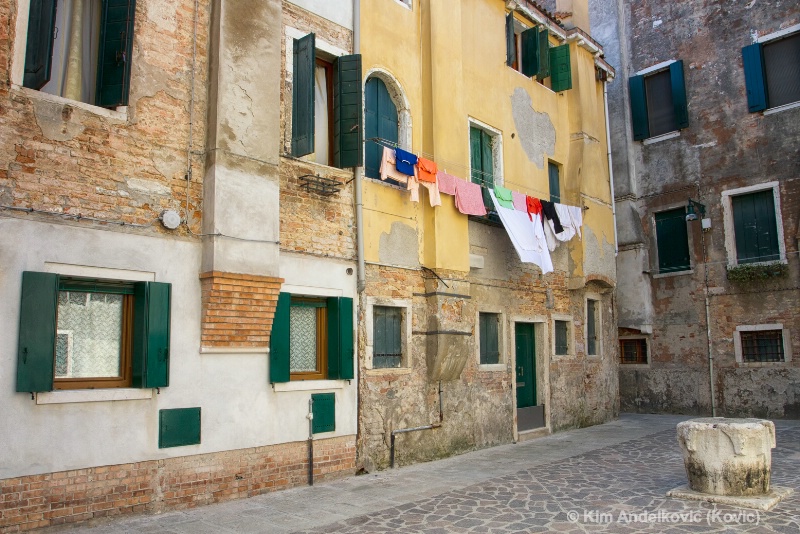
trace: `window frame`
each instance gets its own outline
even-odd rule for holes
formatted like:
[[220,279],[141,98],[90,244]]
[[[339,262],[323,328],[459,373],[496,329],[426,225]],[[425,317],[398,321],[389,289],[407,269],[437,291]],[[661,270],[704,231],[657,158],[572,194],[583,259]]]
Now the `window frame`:
[[[413,363],[410,349],[412,336],[412,301],[408,299],[396,299],[385,297],[367,296],[366,301],[365,317],[366,325],[365,367],[368,374],[400,374],[410,372]],[[401,320],[401,341],[402,355],[400,367],[374,367],[373,363],[374,345],[374,329],[375,325],[374,316],[374,310],[375,306],[400,308],[402,313]]]
[[[562,176],[561,167],[563,166],[552,160],[548,160],[548,174],[550,198],[550,202],[557,203],[562,203],[561,186]],[[556,195],[553,194],[553,170],[555,170],[556,186]]]
[[766,71],[766,62],[764,52],[764,48],[778,41],[788,38],[800,38],[800,23],[759,37],[750,44],[742,48],[743,61],[746,95],[746,103],[750,113],[761,112],[764,116],[795,108],[800,107],[800,98],[796,101],[776,106],[769,106],[769,92]]
[[[584,300],[584,330],[585,356],[593,358],[597,358],[603,356],[602,315],[603,317],[602,306],[603,301],[601,295],[593,293],[586,293]],[[589,354],[589,301],[595,302],[594,306],[594,332],[595,330],[594,341],[595,347],[594,354]]]
[[[628,368],[646,368],[650,366],[651,358],[651,346],[649,337],[645,336],[619,336],[619,340],[620,344],[619,349],[619,365]],[[623,362],[623,343],[627,341],[643,341],[645,346],[645,362]]]
[[[686,78],[682,60],[674,60],[665,61],[639,71],[629,78],[628,89],[628,102],[631,112],[631,119],[634,140],[648,144],[680,136],[680,131],[689,126],[688,107],[688,100],[686,90]],[[676,127],[674,130],[660,133],[655,135],[650,131],[650,109],[647,97],[647,79],[669,70],[671,98]],[[641,121],[646,122],[646,134],[641,130]],[[678,93],[675,89],[679,80],[681,82]]]
[[723,210],[723,218],[725,234],[725,247],[727,255],[727,264],[729,268],[740,265],[737,252],[732,201],[732,197],[761,192],[772,189],[775,213],[776,231],[778,241],[779,253],[779,259],[760,262],[747,262],[742,264],[753,265],[768,265],[778,263],[787,264],[785,238],[780,198],[780,184],[777,180],[760,184],[727,190],[721,193],[721,202]]
[[[328,161],[324,164],[330,167],[334,167],[334,151],[335,147],[334,138],[334,87],[333,82],[334,72],[333,63],[322,56],[315,54],[315,67],[321,67],[325,70],[326,76],[326,94],[328,121]],[[312,153],[310,156],[316,153]]]
[[[483,307],[476,311],[474,316],[475,324],[474,332],[475,340],[475,361],[480,371],[503,372],[507,371],[507,364],[508,360],[506,352],[506,345],[505,341],[506,331],[506,316],[502,309],[498,308],[487,308]],[[481,340],[480,316],[483,314],[489,314],[496,315],[498,320],[498,363],[492,364],[487,364],[481,363],[480,338]]]
[[296,295],[291,295],[290,314],[293,307],[306,307],[305,304],[316,309],[316,371],[291,371],[291,355],[290,358],[290,381],[327,380],[328,370],[328,311],[326,298],[322,298]]
[[[792,341],[790,329],[784,327],[783,323],[774,323],[770,324],[744,325],[737,326],[733,332],[734,352],[737,366],[744,367],[773,367],[790,366],[792,362]],[[779,362],[745,361],[743,347],[741,337],[742,332],[774,331],[779,329],[782,333],[782,342],[783,346],[784,360]]]
[[[574,320],[572,316],[567,314],[552,314],[551,317],[552,338],[551,349],[553,357],[561,359],[575,356],[574,324]],[[557,350],[557,330],[556,323],[558,322],[562,322],[566,323],[567,329],[566,335],[567,337],[567,352],[564,354],[559,354]]]

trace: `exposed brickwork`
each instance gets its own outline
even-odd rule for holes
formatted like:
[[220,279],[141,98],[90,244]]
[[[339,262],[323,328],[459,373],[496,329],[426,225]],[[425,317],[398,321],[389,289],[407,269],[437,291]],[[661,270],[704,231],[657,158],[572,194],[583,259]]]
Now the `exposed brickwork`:
[[[308,442],[296,442],[270,446],[118,465],[98,467],[0,480],[0,534],[4,534],[121,514],[175,510],[251,496],[306,484],[308,480]],[[314,441],[314,476],[317,481],[353,474],[355,466],[355,438],[350,436]]]
[[203,347],[264,347],[268,345],[274,315],[283,279],[277,278],[212,271],[200,275],[202,294],[202,310],[201,343]]

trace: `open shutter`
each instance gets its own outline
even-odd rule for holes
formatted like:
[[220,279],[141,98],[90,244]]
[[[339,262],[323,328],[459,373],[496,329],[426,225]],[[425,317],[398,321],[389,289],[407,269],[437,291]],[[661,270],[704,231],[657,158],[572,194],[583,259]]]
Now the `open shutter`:
[[509,12],[506,16],[505,31],[506,38],[507,56],[506,63],[508,66],[512,66],[517,62],[516,52],[516,48],[514,26],[514,17],[513,12]]
[[470,152],[471,174],[471,182],[483,185],[484,181],[482,172],[483,168],[483,162],[481,154],[481,130],[472,126],[470,129]]
[[23,86],[38,90],[49,82],[51,75],[51,70],[55,25],[57,0],[31,0],[30,4]]
[[23,272],[19,330],[16,392],[34,392],[49,391],[53,389],[54,369],[54,359],[59,278],[58,274],[35,272]]
[[132,386],[143,388],[168,387],[169,381],[171,284],[154,282],[139,282],[134,284],[134,334],[132,352]]
[[538,35],[539,42],[538,46],[539,60],[539,67],[537,75],[537,79],[542,80],[550,76],[551,76],[550,56],[549,51],[550,47],[549,42],[549,33],[546,28],[542,27]]
[[334,63],[334,165],[339,168],[363,166],[363,129],[362,106],[362,62],[360,54],[338,57]]
[[565,44],[550,49],[551,77],[551,87],[554,92],[559,92],[571,89],[572,87],[571,66],[569,48],[569,44]]
[[743,63],[744,69],[749,113],[765,110],[768,106],[765,79],[762,43],[756,43],[742,48]]
[[102,9],[98,60],[96,105],[106,107],[124,106],[128,104],[130,83],[131,61],[135,13],[135,0],[104,0]]
[[280,292],[277,305],[273,319],[270,337],[269,373],[270,383],[290,382],[290,321],[291,293]]
[[649,138],[649,126],[645,91],[644,76],[632,76],[629,80],[630,106],[631,104],[632,123],[634,140],[643,140]]
[[682,59],[671,64],[669,68],[673,103],[676,125],[676,129],[683,129],[689,126],[687,99]]
[[315,34],[311,33],[293,42],[293,82],[292,127],[292,145],[291,150],[292,156],[298,157],[313,153],[315,149],[314,129],[315,105],[314,85],[315,81]]
[[344,297],[332,297],[327,299],[328,325],[328,379],[344,379],[349,380],[354,378],[353,323],[353,299]]
[[539,33],[538,28],[534,27],[522,32],[521,36],[522,64],[521,72],[526,76],[533,77],[539,72],[540,68]]

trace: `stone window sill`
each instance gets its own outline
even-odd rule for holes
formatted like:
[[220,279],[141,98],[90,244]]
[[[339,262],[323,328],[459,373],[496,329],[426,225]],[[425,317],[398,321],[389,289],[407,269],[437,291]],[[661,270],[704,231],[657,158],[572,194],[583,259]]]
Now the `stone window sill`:
[[793,109],[800,107],[800,101],[799,101],[768,109],[762,112],[765,116],[774,114]]
[[128,118],[128,110],[127,106],[123,106],[112,109],[105,108],[47,93],[14,84],[11,88],[33,99],[67,105],[87,111],[97,115],[126,122]]
[[85,390],[63,390],[47,392],[40,392],[36,394],[36,405],[99,402],[139,400],[147,400],[153,398],[153,389],[119,388],[111,388],[109,389]]
[[681,136],[680,131],[674,131],[668,133],[657,136],[651,137],[643,140],[643,145],[649,145],[661,142],[667,140],[675,138]]
[[506,363],[500,363],[498,364],[479,364],[479,370],[486,372],[506,372],[508,369]]
[[342,380],[306,380],[304,381],[296,381],[272,384],[275,392],[287,392],[310,391],[344,389],[346,381]]
[[653,274],[651,275],[653,279],[666,278],[677,276],[694,274],[694,269],[689,269],[687,270],[677,271],[673,272],[659,273]]

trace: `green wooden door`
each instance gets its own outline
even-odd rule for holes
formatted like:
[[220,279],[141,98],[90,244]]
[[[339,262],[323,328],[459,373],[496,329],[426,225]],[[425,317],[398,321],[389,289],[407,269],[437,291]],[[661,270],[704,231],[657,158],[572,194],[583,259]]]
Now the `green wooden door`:
[[537,401],[536,388],[535,343],[534,325],[529,323],[516,323],[516,332],[515,336],[516,340],[516,370],[517,392],[517,408],[523,408],[535,406]]

